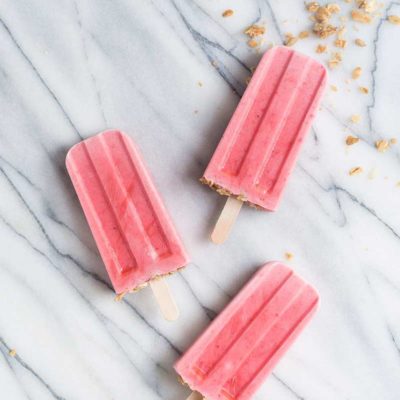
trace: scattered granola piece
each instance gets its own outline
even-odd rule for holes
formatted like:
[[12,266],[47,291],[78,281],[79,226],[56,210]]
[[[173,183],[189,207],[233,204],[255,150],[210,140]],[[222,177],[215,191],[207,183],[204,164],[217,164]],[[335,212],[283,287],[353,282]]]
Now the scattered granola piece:
[[351,145],[358,143],[360,139],[357,137],[355,137],[350,135],[348,136],[347,136],[346,140],[346,144],[350,146]]
[[252,25],[243,32],[247,35],[251,38],[252,38],[263,35],[264,34],[266,29],[264,26],[256,25]]
[[204,84],[200,81],[197,82],[197,83],[199,87],[202,87],[203,85]]
[[354,167],[350,169],[349,174],[350,176],[357,175],[363,172],[363,171],[362,167],[358,166],[359,167]]
[[256,40],[252,39],[250,39],[247,43],[248,46],[252,48],[254,48],[258,46],[258,42]]
[[301,39],[304,39],[309,37],[309,32],[307,31],[304,31],[300,32],[298,37]]
[[365,41],[359,38],[355,39],[355,44],[360,47],[365,47],[366,45]]
[[378,7],[376,0],[357,0],[358,7],[368,13],[373,13]]
[[391,138],[390,140],[390,144],[397,144],[397,139],[395,138]]
[[379,140],[375,142],[375,146],[379,152],[383,152],[382,153],[388,150],[390,144],[389,143],[387,140]]
[[357,22],[369,24],[367,23],[371,23],[372,19],[371,15],[368,14],[362,11],[356,10],[352,10],[351,15],[352,19]]
[[361,76],[362,72],[362,68],[360,67],[356,67],[352,72],[352,79],[357,79]]
[[327,46],[325,45],[319,44],[316,48],[316,53],[325,53],[327,50]]
[[226,10],[222,13],[223,18],[224,17],[225,19],[225,17],[229,17],[233,15],[234,13],[235,12],[231,9],[228,9]]
[[285,253],[285,258],[289,261],[293,259],[294,255],[292,253],[288,252]]
[[339,5],[335,3],[330,3],[332,4],[327,4],[326,7],[331,14],[338,13],[341,11],[340,7]]
[[359,123],[361,120],[361,116],[357,114],[353,114],[350,119],[351,119],[351,122],[355,123]]
[[400,16],[394,15],[389,15],[388,17],[388,21],[393,24],[398,25],[400,25]]
[[330,85],[331,90],[335,92],[339,91],[338,90],[337,86],[335,85]]
[[11,357],[15,357],[17,353],[15,349],[10,349],[8,353]]
[[347,45],[347,41],[343,39],[336,39],[334,43],[335,46],[341,48],[345,48]]
[[320,7],[318,2],[310,2],[306,4],[306,7],[307,11],[311,12],[313,13],[317,11],[319,7]]
[[118,294],[117,294],[114,299],[116,302],[120,302],[126,294],[128,292],[123,292]]
[[351,0],[343,0],[347,3],[351,3],[353,1]]
[[285,44],[284,42],[285,46],[292,46],[298,41],[298,37],[295,36],[290,33],[288,33],[284,36],[286,37]]
[[368,94],[369,93],[369,89],[365,87],[359,87],[360,92],[364,94]]
[[343,39],[343,35],[346,33],[347,29],[345,26],[342,26],[338,28],[337,33],[338,39]]
[[341,54],[336,52],[337,53],[333,53],[332,57],[328,62],[328,64],[329,68],[333,69],[337,67],[339,67],[338,66],[342,60],[342,56]]
[[318,8],[314,15],[316,21],[321,22],[326,22],[330,19],[331,15],[331,13],[327,7],[323,6],[322,6]]
[[323,39],[324,39],[336,33],[337,29],[336,27],[328,23],[322,23],[318,22],[314,24],[313,28],[313,32],[318,36]]

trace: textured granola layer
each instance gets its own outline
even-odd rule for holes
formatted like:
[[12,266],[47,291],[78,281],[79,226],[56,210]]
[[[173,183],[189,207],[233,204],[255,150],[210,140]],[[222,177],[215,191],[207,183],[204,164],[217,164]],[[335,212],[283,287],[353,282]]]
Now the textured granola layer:
[[247,200],[245,196],[241,194],[238,195],[233,193],[219,185],[209,180],[204,177],[203,177],[199,179],[201,183],[206,185],[221,195],[234,197],[250,206],[259,210],[265,210],[265,209]]
[[157,275],[145,282],[139,285],[132,289],[130,289],[121,293],[117,294],[116,298],[114,298],[118,301],[122,300],[122,299],[126,294],[131,293],[137,292],[148,286],[148,285],[151,281],[155,281],[166,277],[178,272],[186,267],[187,266],[182,266],[173,271],[163,274]]

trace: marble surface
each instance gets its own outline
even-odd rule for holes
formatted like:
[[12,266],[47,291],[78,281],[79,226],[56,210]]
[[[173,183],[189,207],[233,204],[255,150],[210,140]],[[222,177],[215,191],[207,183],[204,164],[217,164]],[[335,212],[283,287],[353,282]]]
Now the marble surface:
[[[400,2],[385,1],[380,15],[369,25],[348,23],[348,44],[341,67],[330,73],[330,83],[338,87],[337,93],[329,89],[278,211],[272,215],[244,207],[229,241],[219,248],[207,239],[224,199],[197,183],[240,97],[250,72],[271,42],[281,43],[285,32],[297,33],[311,26],[301,0],[223,0],[1,0],[0,5],[0,347],[0,384],[2,396],[9,400],[86,399],[184,399],[190,392],[178,383],[171,365],[262,263],[283,258],[286,251],[294,254],[290,264],[320,290],[322,302],[319,313],[259,392],[257,399],[396,400],[400,398],[400,190],[399,145],[382,154],[373,147],[377,139],[400,137],[399,122],[400,62],[399,47],[400,27],[387,22],[387,15],[400,13]],[[168,279],[181,309],[181,319],[173,324],[162,320],[149,290],[144,290],[117,303],[64,166],[66,150],[80,140],[110,127],[123,129],[138,143],[193,261],[184,271]],[[260,51],[249,49],[242,29],[255,22],[267,24],[266,42]],[[326,62],[330,55],[315,55],[316,38],[299,41],[295,47]],[[356,65],[362,65],[364,73],[358,81],[345,82]],[[343,142],[349,133],[359,135],[362,141],[348,149]],[[362,165],[364,173],[349,177],[349,168]],[[368,43],[364,49],[351,43],[358,36]],[[234,16],[223,19],[220,14],[227,8],[234,8]],[[361,123],[349,124],[351,114],[361,114]],[[359,94],[358,85],[369,87],[369,95]],[[346,15],[351,6],[339,1]],[[15,358],[7,353],[15,348]]]

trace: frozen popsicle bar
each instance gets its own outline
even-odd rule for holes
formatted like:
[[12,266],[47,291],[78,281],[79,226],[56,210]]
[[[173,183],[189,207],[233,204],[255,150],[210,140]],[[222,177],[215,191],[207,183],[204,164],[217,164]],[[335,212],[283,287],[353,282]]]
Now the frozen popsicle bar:
[[188,263],[188,257],[140,155],[132,140],[125,134],[116,130],[110,130],[83,141],[72,147],[67,156],[66,165],[81,204],[116,293],[121,293],[139,288],[150,281],[173,272]]
[[319,299],[316,291],[288,267],[278,262],[270,262],[261,268],[175,365],[175,369],[185,383],[194,391],[198,392],[208,400],[247,400],[251,398],[293,342],[316,311]]
[[320,63],[311,58],[285,47],[274,47],[265,54],[259,64],[201,180],[222,194],[237,198],[241,202],[246,202],[259,208],[271,211],[276,209],[289,176],[295,164],[302,143],[316,113],[326,82],[326,70]]

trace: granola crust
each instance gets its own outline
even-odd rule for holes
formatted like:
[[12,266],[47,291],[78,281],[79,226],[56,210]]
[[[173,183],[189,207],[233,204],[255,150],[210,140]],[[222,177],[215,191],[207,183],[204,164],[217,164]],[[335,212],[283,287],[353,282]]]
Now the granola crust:
[[204,177],[203,177],[199,179],[201,183],[206,185],[221,195],[226,196],[231,196],[236,198],[244,203],[245,203],[251,207],[256,208],[256,209],[265,211],[265,209],[256,204],[253,203],[248,200],[247,200],[245,196],[240,194],[239,195],[231,193],[230,191],[215,183],[209,180],[208,180]]
[[186,267],[187,266],[182,266],[173,271],[163,274],[157,275],[145,282],[140,284],[134,288],[117,294],[117,299],[118,297],[120,301],[126,294],[137,292],[148,286],[148,285],[151,281],[155,281],[166,277],[178,272]]

